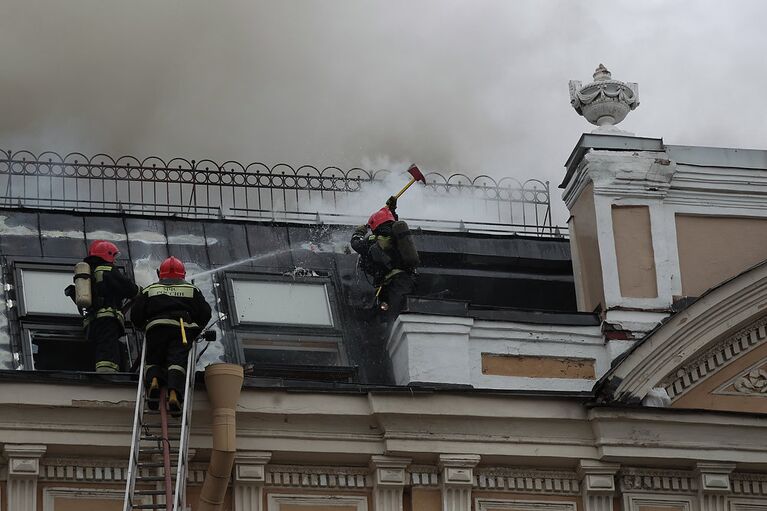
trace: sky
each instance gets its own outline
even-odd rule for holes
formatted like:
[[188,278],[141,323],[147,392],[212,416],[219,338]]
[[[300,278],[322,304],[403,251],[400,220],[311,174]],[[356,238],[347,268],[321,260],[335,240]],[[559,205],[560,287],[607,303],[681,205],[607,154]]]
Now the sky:
[[767,149],[767,103],[765,66],[767,1],[647,0],[636,1],[471,0],[249,0],[245,1],[171,0],[0,0],[0,148],[8,150],[54,151],[241,161],[369,168],[414,161],[427,170],[550,180],[557,224],[567,219],[557,188],[564,174],[563,164],[582,133],[594,129],[569,105],[568,80],[587,82],[600,62],[619,80],[639,82],[640,105],[619,127],[643,136],[662,137],[666,143]]

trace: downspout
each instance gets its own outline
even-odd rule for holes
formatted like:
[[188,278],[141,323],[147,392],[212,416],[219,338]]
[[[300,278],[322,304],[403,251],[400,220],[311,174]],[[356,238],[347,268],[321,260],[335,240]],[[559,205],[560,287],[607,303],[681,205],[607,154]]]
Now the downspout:
[[243,382],[243,369],[240,365],[228,364],[213,364],[207,366],[205,370],[205,383],[212,409],[212,425],[213,449],[200,497],[199,505],[195,508],[199,511],[219,511],[223,505],[236,453],[236,433],[235,410]]

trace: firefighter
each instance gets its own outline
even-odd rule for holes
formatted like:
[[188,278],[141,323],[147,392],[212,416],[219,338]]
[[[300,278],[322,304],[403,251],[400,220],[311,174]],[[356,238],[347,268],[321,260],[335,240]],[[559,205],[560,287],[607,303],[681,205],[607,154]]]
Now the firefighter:
[[[385,206],[370,216],[367,225],[361,225],[357,227],[351,239],[351,247],[360,254],[362,270],[373,279],[373,285],[376,289],[380,309],[386,313],[388,323],[403,309],[405,297],[416,289],[416,274],[415,270],[418,265],[418,255],[406,224],[399,221],[396,213],[397,201],[396,197],[390,197]],[[373,232],[368,235],[368,229]]]
[[[87,341],[93,346],[95,358],[95,371],[101,373],[114,373],[120,371],[121,345],[119,340],[124,334],[124,316],[122,309],[125,300],[136,296],[140,290],[132,281],[114,267],[114,262],[119,254],[118,246],[108,241],[96,240],[91,243],[85,261],[90,269],[89,306],[85,308],[83,324]],[[75,286],[70,284],[64,293],[75,301]]]
[[136,299],[131,310],[131,320],[136,327],[145,331],[146,339],[146,352],[145,383],[150,401],[149,408],[158,410],[161,387],[168,387],[168,408],[173,416],[179,416],[182,410],[183,392],[185,385],[187,356],[192,343],[211,318],[211,308],[197,287],[185,281],[186,272],[184,264],[178,259],[171,256],[162,262],[158,270],[159,282],[146,287]]

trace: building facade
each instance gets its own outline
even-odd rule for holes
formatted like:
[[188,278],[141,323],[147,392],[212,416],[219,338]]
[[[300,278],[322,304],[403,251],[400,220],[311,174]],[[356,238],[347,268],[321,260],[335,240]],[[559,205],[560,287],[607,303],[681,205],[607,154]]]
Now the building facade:
[[[1,511],[122,510],[136,381],[128,366],[135,357],[139,334],[127,330],[124,374],[101,376],[88,372],[78,319],[61,292],[90,239],[112,239],[121,249],[126,272],[143,284],[166,255],[181,257],[219,316],[217,342],[200,358],[198,369],[220,360],[245,365],[247,374],[236,414],[237,452],[225,509],[280,511],[767,511],[767,202],[767,151],[675,146],[617,131],[621,104],[607,104],[592,118],[588,104],[622,101],[626,113],[638,105],[638,90],[598,70],[593,84],[571,86],[575,108],[600,128],[581,137],[566,163],[562,194],[569,210],[568,237],[544,221],[516,229],[510,194],[497,222],[425,225],[415,233],[422,261],[418,288],[394,323],[384,326],[371,306],[374,293],[346,248],[353,226],[302,210],[294,218],[247,217],[240,212],[299,209],[286,203],[239,207],[251,192],[269,188],[235,169],[230,176],[251,191],[231,191],[208,182],[194,190],[194,208],[184,211],[195,186],[164,187],[165,196],[130,200],[125,196],[184,180],[161,181],[154,166],[63,161],[44,174],[45,160],[8,154],[2,177],[6,192],[0,217],[5,312],[0,319],[0,450],[0,507]],[[211,449],[210,407],[201,381],[194,398],[187,501],[194,510]],[[94,173],[114,172],[114,195]],[[68,186],[87,186],[90,196],[78,189],[66,198]]]

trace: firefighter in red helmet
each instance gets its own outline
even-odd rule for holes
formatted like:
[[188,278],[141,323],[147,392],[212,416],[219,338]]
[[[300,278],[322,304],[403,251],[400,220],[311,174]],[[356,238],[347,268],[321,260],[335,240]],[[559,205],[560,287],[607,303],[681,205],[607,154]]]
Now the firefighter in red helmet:
[[[85,308],[84,325],[87,340],[93,346],[95,358],[95,371],[107,373],[120,371],[121,347],[119,340],[124,334],[124,315],[122,309],[125,300],[135,297],[139,291],[138,287],[121,272],[115,268],[114,263],[119,253],[118,247],[112,242],[97,239],[90,244],[87,257],[83,260],[89,265],[92,297],[90,306]],[[69,286],[64,293],[74,298],[74,286]]]
[[186,371],[195,369],[186,367],[187,355],[192,343],[211,318],[211,308],[198,288],[185,281],[186,271],[183,262],[172,256],[163,261],[158,269],[159,282],[145,288],[135,301],[131,310],[131,320],[136,327],[145,331],[146,339],[146,352],[145,383],[148,390],[149,408],[158,409],[161,387],[168,387],[168,407],[172,415],[177,416],[181,414]]
[[[351,239],[351,247],[360,254],[362,270],[372,278],[380,309],[386,313],[387,322],[392,320],[400,312],[404,305],[405,296],[415,291],[416,281],[416,268],[418,264],[418,256],[405,222],[399,222],[396,210],[398,200],[394,197],[389,197],[385,206],[371,215],[367,224],[358,226]],[[406,230],[395,232],[400,225]],[[399,232],[406,233],[406,236],[401,236]],[[368,228],[372,232],[368,235]],[[403,250],[407,244],[407,250]]]

